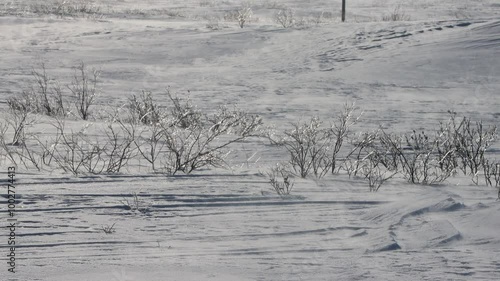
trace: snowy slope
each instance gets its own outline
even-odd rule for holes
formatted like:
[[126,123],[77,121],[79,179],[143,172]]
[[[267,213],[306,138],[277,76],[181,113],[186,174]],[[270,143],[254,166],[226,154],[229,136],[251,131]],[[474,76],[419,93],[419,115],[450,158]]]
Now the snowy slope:
[[[500,207],[494,188],[473,185],[468,177],[459,176],[437,186],[410,185],[400,178],[392,179],[376,193],[369,193],[365,181],[341,175],[328,177],[323,180],[297,180],[292,197],[281,198],[273,194],[262,171],[287,157],[284,152],[260,140],[252,140],[237,146],[230,162],[232,170],[211,169],[187,176],[166,177],[134,166],[121,175],[72,177],[55,171],[22,171],[18,176],[19,203],[18,272],[15,276],[20,280],[118,280],[500,280]],[[168,99],[161,91],[168,86],[180,95],[190,90],[190,99],[205,111],[222,104],[234,104],[263,116],[266,123],[285,129],[293,121],[317,115],[327,120],[347,102],[354,101],[365,112],[355,131],[373,130],[381,126],[395,132],[424,128],[429,130],[448,117],[448,109],[496,125],[500,116],[500,5],[494,0],[462,1],[348,0],[348,22],[340,23],[332,1],[253,1],[254,20],[241,30],[235,22],[220,21],[221,29],[213,31],[206,27],[208,19],[240,6],[242,1],[106,1],[100,3],[111,7],[105,18],[97,21],[78,18],[0,13],[0,102],[3,110],[7,98],[27,88],[31,67],[44,60],[51,75],[67,81],[72,74],[71,68],[81,60],[102,70],[102,89],[105,94],[99,98],[99,106],[121,106],[130,94],[140,93],[141,89],[152,90],[160,103]],[[298,16],[312,17],[326,11],[333,16],[319,24],[299,28],[283,29],[273,21],[272,15],[281,4],[294,8]],[[392,11],[400,3],[412,21],[382,22],[381,16]],[[124,204],[136,191],[144,212],[131,210]],[[114,224],[117,232],[107,235],[101,229]],[[38,128],[42,133],[48,121],[43,119]],[[9,164],[2,158],[0,166],[4,171]],[[9,277],[2,267],[0,280]],[[0,243],[2,257],[8,246]],[[77,129],[85,122],[72,122]],[[173,16],[161,9],[178,12]]]

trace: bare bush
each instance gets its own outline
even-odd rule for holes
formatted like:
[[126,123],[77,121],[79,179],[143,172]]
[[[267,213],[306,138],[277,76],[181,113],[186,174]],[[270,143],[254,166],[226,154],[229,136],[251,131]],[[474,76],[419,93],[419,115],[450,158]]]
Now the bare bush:
[[33,68],[31,73],[34,79],[34,84],[29,91],[24,91],[19,97],[15,96],[8,99],[7,102],[10,108],[14,110],[36,113],[51,116],[65,116],[68,112],[68,107],[63,98],[61,88],[58,81],[52,78],[47,74],[45,65],[43,62],[39,71]]
[[161,120],[167,115],[157,104],[153,99],[152,92],[142,91],[142,94],[139,98],[134,95],[128,99],[128,106],[130,119],[129,121],[136,124],[141,123],[147,125],[157,124]]
[[[65,122],[57,118],[56,121],[53,125],[56,130],[56,137],[53,141],[55,148],[53,151],[53,159],[64,172],[70,172],[75,175],[78,175],[82,173],[84,168],[91,172],[96,172],[99,168],[96,163],[100,163],[102,158],[103,152],[101,146],[97,145],[89,144],[85,137],[85,132],[86,126],[76,133],[72,131],[68,134]],[[103,169],[101,164],[101,171]]]
[[330,141],[328,128],[321,128],[321,122],[318,117],[314,117],[307,123],[292,123],[293,129],[285,131],[283,135],[276,140],[270,139],[275,143],[285,148],[288,152],[290,156],[289,162],[293,169],[300,177],[305,178],[312,172],[318,177],[323,177],[328,171],[331,165],[330,160],[329,154],[328,156]]
[[36,14],[45,15],[55,15],[59,17],[85,17],[93,19],[97,19],[102,18],[104,14],[100,6],[95,3],[95,1],[89,0],[63,0],[65,1],[57,0],[50,0],[39,3],[31,4],[29,7],[29,11]]
[[497,137],[496,127],[485,128],[480,120],[472,124],[470,118],[464,118],[461,122],[458,127],[455,128],[455,139],[456,151],[461,161],[461,168],[466,174],[468,169],[470,174],[476,176],[484,160],[485,153],[492,143]]
[[231,11],[227,13],[223,16],[226,21],[234,21],[238,22],[239,28],[243,28],[246,23],[250,20],[253,14],[251,7],[246,6],[241,8],[237,10]]
[[362,133],[356,138],[351,141],[351,148],[350,152],[346,155],[341,164],[340,168],[345,170],[348,173],[349,177],[356,176],[368,158],[373,156],[375,148],[374,146],[375,142],[378,138],[378,131],[373,132]]
[[158,168],[157,164],[159,160],[165,157],[165,143],[162,126],[158,123],[153,123],[152,125],[142,129],[138,135],[134,139],[134,143],[138,151],[140,156],[150,163],[153,172],[156,172]]
[[227,154],[225,150],[231,144],[245,140],[249,137],[258,135],[257,130],[261,124],[261,120],[259,116],[252,115],[236,110],[230,110],[225,107],[220,107],[217,112],[212,115],[204,115],[199,123],[194,123],[187,127],[179,126],[179,119],[173,118],[161,122],[163,138],[165,142],[165,146],[168,151],[165,167],[168,173],[174,174],[180,171],[188,174],[202,167],[209,166],[224,166],[224,159]]
[[82,61],[75,69],[72,83],[67,87],[73,95],[76,108],[79,115],[83,120],[88,120],[91,114],[90,107],[94,104],[97,97],[99,93],[99,89],[97,88],[98,80],[100,72],[94,68],[89,71],[86,66]]
[[406,13],[400,4],[398,5],[397,5],[391,13],[387,14],[382,16],[382,20],[385,21],[407,21],[411,20],[411,17],[408,15]]
[[57,119],[53,126],[56,128],[56,137],[48,141],[39,140],[39,144],[42,148],[44,152],[44,159],[49,159],[49,163],[53,161],[64,171],[77,175],[84,173],[96,174],[105,173],[120,173],[122,169],[127,166],[129,160],[135,156],[136,147],[134,145],[136,130],[136,125],[125,123],[118,119],[111,119],[96,130],[100,136],[91,137],[87,132],[90,128],[90,124],[85,125],[81,130],[75,132],[67,128],[64,121]]
[[13,165],[17,166],[17,163],[14,149],[12,149],[7,140],[8,136],[7,136],[9,128],[9,127],[8,123],[4,122],[0,122],[0,147],[2,155],[6,157]]
[[380,140],[382,151],[377,154],[379,160],[389,171],[399,171],[410,182],[416,184],[432,184],[442,182],[452,175],[452,170],[441,169],[440,159],[437,153],[436,145],[436,141],[429,138],[424,132],[418,133],[415,131],[402,137],[393,135],[389,135],[382,130],[382,134]]
[[352,126],[357,123],[362,114],[355,115],[355,104],[345,104],[343,110],[337,117],[337,121],[333,123],[331,127],[329,132],[332,143],[333,148],[331,154],[331,173],[335,173],[338,172],[338,168],[337,163],[338,159],[338,155],[349,133]]
[[[153,171],[159,171],[162,167],[169,166],[168,170],[170,171],[174,160],[169,158],[173,156],[169,149],[168,144],[171,148],[175,147],[183,152],[183,147],[189,139],[186,134],[186,139],[176,135],[178,133],[182,134],[183,129],[190,129],[203,127],[202,121],[203,115],[191,102],[189,99],[183,100],[176,96],[173,96],[167,88],[166,93],[172,103],[169,109],[161,109],[153,99],[150,93],[143,94],[142,101],[138,101],[135,97],[129,102],[133,118],[149,126],[142,128],[134,141],[140,155],[150,164]],[[172,143],[177,140],[185,143]],[[163,161],[160,165],[159,161]]]
[[267,173],[269,178],[269,182],[273,189],[277,194],[281,196],[285,196],[290,194],[293,188],[294,184],[293,179],[293,175],[285,165],[281,164],[277,164],[275,167],[271,168],[269,172]]
[[26,128],[34,123],[35,119],[29,111],[20,111],[10,109],[5,119],[5,121],[12,130],[13,134],[12,139],[10,145],[17,146],[24,145],[26,142]]
[[397,174],[397,172],[387,170],[378,162],[376,160],[374,161],[368,157],[368,159],[362,167],[361,171],[362,173],[368,181],[369,187],[370,192],[377,192],[383,184]]
[[485,126],[482,121],[473,121],[469,118],[464,117],[459,121],[456,120],[456,113],[450,112],[451,116],[448,122],[440,126],[438,133],[440,137],[439,146],[439,153],[442,158],[442,164],[448,166],[458,168],[466,175],[470,175],[474,183],[478,184],[478,174],[485,160],[485,154],[494,141],[498,140],[498,132],[496,126]]
[[241,29],[242,28],[243,28],[246,22],[252,17],[253,13],[251,8],[250,7],[246,7],[239,10],[238,11],[238,23]]
[[199,125],[203,116],[201,112],[197,108],[195,105],[193,105],[189,97],[184,100],[180,99],[178,96],[174,96],[171,94],[169,89],[166,89],[166,93],[172,103],[170,111],[171,115],[175,121],[175,125],[182,128],[186,128]]
[[136,138],[136,128],[134,124],[127,124],[118,119],[114,118],[106,126],[104,132],[106,136],[106,146],[104,147],[106,168],[105,169],[106,173],[117,173],[121,172],[121,169],[127,165],[129,160],[134,157],[136,148],[134,145]]
[[290,164],[294,170],[300,177],[304,178],[311,173],[320,178],[324,176],[330,171],[334,173],[338,172],[339,168],[337,164],[339,154],[350,130],[350,127],[356,123],[360,116],[353,115],[355,110],[354,105],[346,105],[343,111],[337,116],[338,120],[333,123],[330,128],[326,127],[322,127],[322,122],[316,117],[312,118],[308,123],[296,123],[292,124],[293,128],[284,132],[282,136],[268,136],[272,143],[282,146],[287,150],[290,156]]
[[280,24],[283,28],[289,28],[294,26],[295,22],[295,12],[290,8],[283,8],[278,10],[275,14],[275,21]]
[[335,13],[322,11],[321,13],[313,13],[309,18],[307,21],[312,24],[317,25],[319,25],[326,22],[333,22],[335,19],[335,15],[333,14]]
[[377,141],[375,145],[374,156],[371,158],[381,163],[384,167],[390,171],[398,171],[401,169],[400,158],[400,154],[403,150],[403,137],[393,134],[389,134],[382,130],[380,130]]
[[484,175],[485,179],[486,185],[493,186],[500,189],[500,163],[492,163],[488,160],[486,160],[483,164]]
[[[33,135],[32,133],[28,132],[27,128],[33,126],[36,121],[35,117],[29,112],[10,109],[0,122],[0,147],[5,155],[14,165],[23,164],[27,169],[34,166],[37,170],[41,170],[41,163],[39,155],[35,151],[31,144],[27,141],[32,139]],[[8,141],[9,137],[12,141]]]

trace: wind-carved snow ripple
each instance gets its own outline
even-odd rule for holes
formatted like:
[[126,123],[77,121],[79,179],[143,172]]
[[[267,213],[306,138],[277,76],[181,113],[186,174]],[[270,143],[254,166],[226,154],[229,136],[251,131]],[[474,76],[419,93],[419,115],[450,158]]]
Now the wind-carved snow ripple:
[[[199,260],[209,257],[215,262],[229,266],[237,259],[239,263],[258,268],[264,263],[271,268],[274,264],[285,280],[296,280],[295,272],[312,272],[319,266],[332,266],[340,270],[349,264],[349,258],[339,259],[340,254],[355,250],[357,241],[363,240],[371,231],[371,227],[359,220],[359,216],[378,206],[385,205],[386,201],[341,199],[330,196],[323,199],[295,195],[284,197],[247,193],[222,193],[214,194],[177,189],[169,192],[137,192],[140,206],[150,209],[146,213],[124,208],[124,197],[132,203],[133,195],[121,192],[77,192],[30,194],[23,195],[24,206],[19,213],[23,220],[23,244],[26,258],[43,261],[43,257],[79,262],[91,260],[100,264],[112,264],[113,260],[120,259],[125,263],[138,257],[165,257],[176,260],[190,259]],[[116,233],[109,235],[103,233],[101,226],[115,224]]]
[[431,248],[440,246],[444,246],[454,241],[462,239],[462,235],[448,219],[444,215],[441,219],[439,213],[453,212],[465,208],[464,204],[456,201],[452,198],[448,198],[433,205],[413,211],[402,216],[399,222],[390,226],[390,234],[400,247],[406,250],[419,250],[423,248]]
[[[349,35],[342,37],[329,38],[328,32],[323,36],[327,39],[320,43],[324,45],[319,49],[324,50],[316,56],[320,67],[320,71],[331,71],[341,69],[354,63],[363,61],[367,54],[383,49],[399,48],[400,44],[407,42],[418,42],[420,34],[428,32],[438,32],[444,30],[449,30],[455,28],[463,28],[474,24],[468,21],[453,21],[449,22],[444,21],[440,22],[424,23],[419,25],[411,24],[389,23],[382,26],[377,25],[360,28],[353,33]],[[495,23],[485,27],[488,29],[493,29],[497,27]],[[488,41],[487,44],[497,44],[498,40]]]

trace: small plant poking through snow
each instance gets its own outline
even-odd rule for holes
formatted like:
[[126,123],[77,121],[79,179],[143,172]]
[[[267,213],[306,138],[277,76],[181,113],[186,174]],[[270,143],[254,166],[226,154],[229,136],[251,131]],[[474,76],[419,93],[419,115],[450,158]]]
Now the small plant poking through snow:
[[206,25],[206,28],[213,31],[220,30],[221,28],[220,24],[219,23],[219,19],[215,17],[213,17],[209,19]]
[[269,182],[273,189],[277,194],[281,196],[285,196],[290,194],[292,190],[294,185],[293,176],[292,174],[286,166],[282,164],[277,164],[275,167],[271,168],[269,172],[267,173],[269,178]]
[[114,223],[110,226],[111,225],[102,226],[102,229],[105,234],[111,234],[115,232],[114,225],[115,227],[115,223]]
[[125,209],[130,210],[134,212],[138,212],[144,214],[149,213],[151,204],[147,205],[142,201],[139,198],[137,192],[133,193],[128,196],[133,198],[130,200],[124,196],[122,201],[119,201],[124,205]]

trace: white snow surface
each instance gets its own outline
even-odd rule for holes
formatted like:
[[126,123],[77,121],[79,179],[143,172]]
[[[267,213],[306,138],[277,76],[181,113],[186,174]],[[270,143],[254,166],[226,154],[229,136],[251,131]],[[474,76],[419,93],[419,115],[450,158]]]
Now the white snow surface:
[[[252,140],[236,145],[230,161],[231,169],[207,169],[188,175],[167,176],[154,174],[145,168],[128,170],[119,175],[91,175],[76,177],[55,171],[19,171],[18,176],[17,274],[8,273],[4,254],[9,250],[5,238],[0,247],[2,259],[1,279],[58,281],[191,280],[500,280],[500,205],[495,188],[473,184],[468,177],[458,176],[436,186],[412,185],[397,177],[382,186],[379,192],[371,194],[365,181],[340,174],[317,180],[312,178],[297,180],[291,196],[279,197],[272,192],[265,176],[259,173],[278,162],[287,160],[287,154],[262,140]],[[151,90],[161,103],[168,99],[162,92],[168,85],[175,93],[186,93],[204,111],[223,104],[233,104],[263,117],[264,121],[281,129],[287,128],[291,122],[316,116],[328,121],[347,102],[353,102],[365,112],[355,131],[373,130],[379,127],[398,132],[433,128],[448,117],[448,109],[498,126],[500,115],[500,4],[493,0],[430,1],[348,0],[347,23],[338,21],[340,1],[313,0],[251,1],[255,19],[241,30],[235,22],[220,21],[220,30],[207,30],[207,16],[217,16],[242,5],[243,1],[152,1],[107,1],[95,1],[111,11],[101,20],[24,14],[0,13],[0,92],[2,110],[6,108],[6,99],[26,89],[31,69],[44,60],[50,74],[63,80],[72,76],[71,68],[81,61],[101,69],[103,95],[99,97],[99,106],[119,106],[132,94],[138,94],[142,89]],[[276,5],[285,5],[296,10],[297,16],[312,17],[322,12],[332,13],[333,19],[304,27],[284,29],[272,20]],[[412,20],[397,22],[382,22],[381,17],[395,8],[400,3]],[[121,201],[135,191],[148,212],[129,211]],[[169,9],[183,16],[153,14],[153,9]],[[114,224],[116,232],[107,235],[101,227]],[[0,167],[5,172],[9,163],[3,158]],[[84,125],[84,121],[75,121],[75,128]],[[41,134],[48,120],[42,118]],[[1,214],[6,213],[6,205],[1,203]]]

